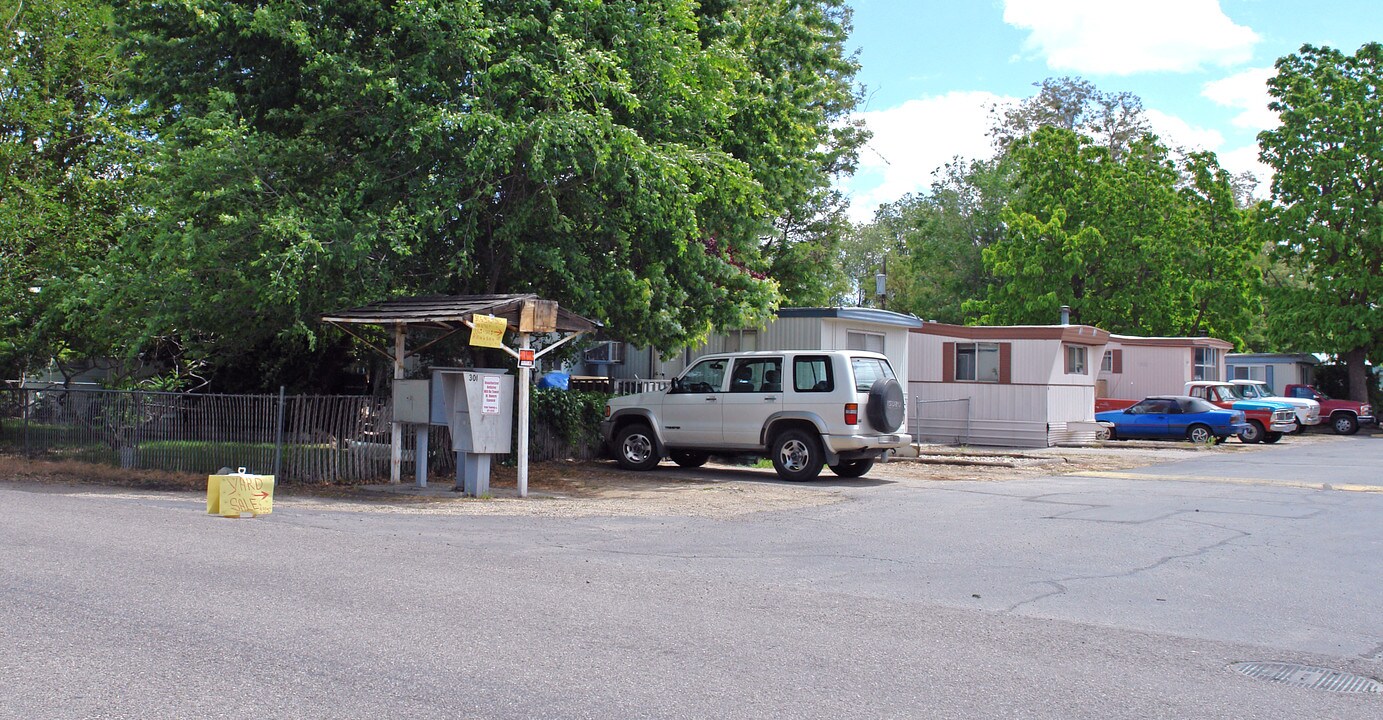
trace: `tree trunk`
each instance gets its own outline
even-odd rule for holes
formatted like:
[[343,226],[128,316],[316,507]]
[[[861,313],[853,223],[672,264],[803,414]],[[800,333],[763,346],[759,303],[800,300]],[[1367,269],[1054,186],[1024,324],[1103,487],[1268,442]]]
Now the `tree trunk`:
[[1357,348],[1346,353],[1342,356],[1345,362],[1348,376],[1349,400],[1363,402],[1369,401],[1369,375],[1365,363],[1367,353],[1364,348]]

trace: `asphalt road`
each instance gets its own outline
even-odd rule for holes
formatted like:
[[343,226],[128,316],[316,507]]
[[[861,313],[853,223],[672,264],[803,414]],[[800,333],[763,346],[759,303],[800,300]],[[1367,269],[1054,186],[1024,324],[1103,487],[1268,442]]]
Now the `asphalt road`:
[[845,492],[845,503],[721,519],[674,517],[569,518],[411,515],[296,510],[244,522],[207,517],[199,497],[0,482],[0,718],[1348,718],[1383,718],[1383,694],[1341,694],[1252,680],[1227,668],[1238,660],[1285,661],[1383,677],[1383,492],[1383,439],[1360,436],[1294,443],[1106,476],[1057,476],[1004,482],[827,481]]

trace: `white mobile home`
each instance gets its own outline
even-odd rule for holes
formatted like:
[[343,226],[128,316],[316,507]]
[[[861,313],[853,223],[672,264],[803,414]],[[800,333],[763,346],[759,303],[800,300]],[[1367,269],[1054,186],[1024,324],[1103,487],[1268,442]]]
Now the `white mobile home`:
[[1092,326],[1072,325],[1040,326],[960,326],[928,322],[910,332],[909,412],[918,441],[1013,447],[1046,447],[1058,443],[1094,440],[1095,371],[1110,334]]
[[1285,386],[1291,384],[1314,385],[1315,368],[1318,363],[1317,357],[1309,354],[1246,353],[1226,355],[1226,379],[1233,380],[1239,379],[1263,381],[1270,387],[1275,395],[1285,396]]
[[908,331],[923,324],[921,320],[913,316],[873,308],[836,307],[832,308],[781,308],[775,319],[762,328],[749,328],[712,334],[705,344],[683,351],[664,361],[658,351],[650,348],[632,348],[622,343],[606,343],[585,355],[583,373],[621,380],[668,380],[676,376],[697,358],[711,353],[762,350],[866,350],[880,352],[888,356],[901,384],[906,388],[909,356]]
[[1140,400],[1150,395],[1181,394],[1186,383],[1198,380],[1221,381],[1228,379],[1225,368],[1226,352],[1234,348],[1231,343],[1211,337],[1145,337],[1110,335],[1108,346],[1102,358],[1097,380],[1097,398]]

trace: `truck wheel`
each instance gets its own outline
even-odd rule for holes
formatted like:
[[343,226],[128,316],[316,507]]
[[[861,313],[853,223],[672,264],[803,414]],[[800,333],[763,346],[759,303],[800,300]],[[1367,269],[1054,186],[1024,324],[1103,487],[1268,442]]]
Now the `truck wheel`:
[[700,467],[706,463],[709,457],[708,453],[693,451],[681,451],[675,450],[670,452],[670,457],[677,465],[687,468],[693,468]]
[[1264,435],[1264,429],[1261,423],[1256,420],[1250,420],[1246,429],[1240,432],[1239,436],[1242,442],[1251,444],[1261,442]]
[[1283,433],[1279,432],[1268,432],[1264,434],[1263,442],[1267,444],[1272,444],[1278,442],[1283,437]]
[[1358,430],[1358,421],[1354,416],[1346,413],[1340,413],[1332,417],[1332,425],[1335,433],[1341,435],[1354,435]]
[[1299,420],[1294,422],[1293,428],[1289,432],[1293,435],[1302,435],[1305,431],[1305,427]]
[[829,466],[833,473],[838,476],[844,478],[856,478],[861,477],[868,473],[872,468],[875,462],[871,459],[858,460],[843,462],[839,464]]
[[660,461],[655,440],[651,430],[646,424],[634,423],[620,429],[615,437],[614,448],[616,460],[621,467],[628,470],[646,471],[656,466]]
[[787,480],[797,482],[807,481],[818,477],[823,465],[823,453],[818,438],[800,429],[791,429],[780,434],[775,438],[772,448],[772,461],[775,469],[779,476]]
[[1199,444],[1208,444],[1213,440],[1214,436],[1211,430],[1208,426],[1201,424],[1194,424],[1189,427],[1186,432],[1186,436],[1189,441]]

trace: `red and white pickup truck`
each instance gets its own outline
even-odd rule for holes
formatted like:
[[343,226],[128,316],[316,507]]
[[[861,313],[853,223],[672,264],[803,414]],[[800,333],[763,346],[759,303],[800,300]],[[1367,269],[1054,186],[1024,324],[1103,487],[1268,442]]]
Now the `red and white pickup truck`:
[[1328,418],[1331,426],[1337,434],[1351,435],[1357,432],[1361,424],[1371,424],[1377,422],[1368,403],[1349,400],[1335,400],[1309,385],[1290,384],[1285,387],[1286,397],[1314,400],[1320,404],[1322,418]]
[[1240,433],[1240,439],[1246,443],[1275,443],[1286,433],[1296,429],[1295,411],[1289,403],[1265,400],[1249,400],[1241,397],[1235,386],[1229,382],[1206,381],[1195,381],[1185,384],[1185,393],[1190,396],[1202,398],[1222,408],[1244,411],[1249,427]]

